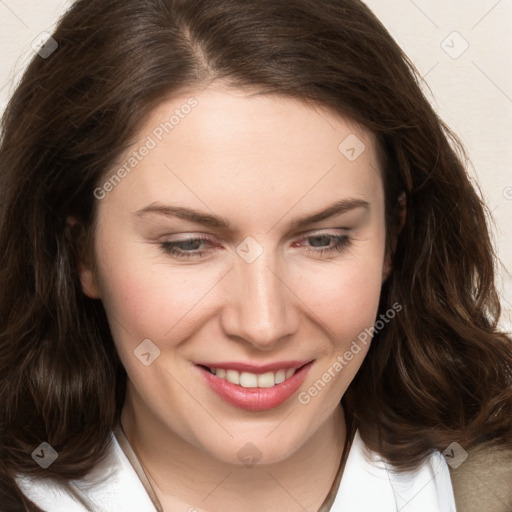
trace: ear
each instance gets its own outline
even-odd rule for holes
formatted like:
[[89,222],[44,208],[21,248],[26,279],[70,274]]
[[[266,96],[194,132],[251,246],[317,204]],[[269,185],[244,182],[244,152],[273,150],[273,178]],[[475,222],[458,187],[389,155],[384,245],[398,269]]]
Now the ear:
[[383,283],[389,276],[392,270],[392,261],[396,248],[398,237],[405,224],[406,216],[406,193],[402,192],[399,196],[395,205],[396,211],[395,217],[397,224],[395,231],[392,233],[391,244],[391,250],[388,250],[386,256],[383,268],[383,274],[382,279]]
[[98,288],[91,256],[88,252],[84,244],[83,227],[81,223],[75,218],[70,216],[66,220],[67,227],[76,248],[76,252],[78,259],[77,268],[81,282],[82,290],[86,296],[92,299],[97,299],[101,298],[99,287]]

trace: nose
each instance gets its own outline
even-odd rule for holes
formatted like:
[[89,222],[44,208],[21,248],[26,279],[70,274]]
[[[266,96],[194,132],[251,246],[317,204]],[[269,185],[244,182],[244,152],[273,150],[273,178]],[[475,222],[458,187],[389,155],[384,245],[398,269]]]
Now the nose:
[[274,350],[276,345],[286,337],[290,337],[298,328],[299,314],[296,306],[297,298],[287,278],[287,272],[283,269],[284,265],[278,266],[275,258],[269,250],[264,250],[262,255],[251,263],[238,258],[226,284],[227,290],[227,303],[223,309],[221,317],[221,324],[226,335],[246,342],[259,350]]

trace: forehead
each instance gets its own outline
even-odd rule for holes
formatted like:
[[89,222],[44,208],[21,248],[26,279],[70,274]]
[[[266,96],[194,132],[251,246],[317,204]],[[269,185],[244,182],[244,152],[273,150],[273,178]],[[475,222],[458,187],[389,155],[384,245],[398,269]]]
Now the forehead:
[[135,142],[111,171],[125,167],[122,181],[108,196],[108,200],[139,198],[138,206],[150,200],[158,201],[166,198],[207,202],[230,199],[236,203],[243,196],[248,208],[255,207],[257,202],[291,207],[301,196],[308,195],[308,199],[315,204],[348,195],[368,200],[377,199],[380,193],[381,181],[375,138],[371,132],[326,108],[296,99],[273,94],[255,95],[253,91],[242,90],[216,85],[206,89],[181,93],[163,101],[151,112],[137,135]]

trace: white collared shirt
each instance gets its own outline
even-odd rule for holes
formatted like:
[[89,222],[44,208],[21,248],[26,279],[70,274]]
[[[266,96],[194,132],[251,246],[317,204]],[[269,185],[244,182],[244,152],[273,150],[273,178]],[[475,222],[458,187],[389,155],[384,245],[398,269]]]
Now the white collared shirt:
[[404,473],[393,472],[391,465],[374,452],[369,452],[373,457],[370,462],[365,459],[363,450],[364,444],[356,431],[336,497],[330,512],[456,512],[455,502],[449,470],[445,459],[440,452],[434,452],[420,467],[413,471]]
[[[394,473],[390,465],[374,452],[372,462],[365,459],[363,450],[364,444],[356,430],[341,481],[340,486],[330,512],[437,512],[457,512],[448,467],[444,458],[439,452],[435,452],[417,470],[406,473]],[[46,512],[157,512],[145,489],[113,433],[112,446],[108,456],[83,479],[71,481],[66,485],[48,479],[17,476],[17,483],[26,496]]]

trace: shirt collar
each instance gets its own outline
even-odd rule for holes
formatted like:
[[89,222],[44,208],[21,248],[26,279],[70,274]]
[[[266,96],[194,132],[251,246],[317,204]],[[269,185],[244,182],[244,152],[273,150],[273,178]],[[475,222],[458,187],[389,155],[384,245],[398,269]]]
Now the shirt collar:
[[364,444],[357,430],[356,431],[339,488],[330,512],[373,512],[377,509],[381,512],[456,512],[455,503],[448,466],[443,456],[437,451],[431,454],[427,460],[419,467],[413,471],[401,472],[394,471],[392,466],[376,453],[369,450]]

